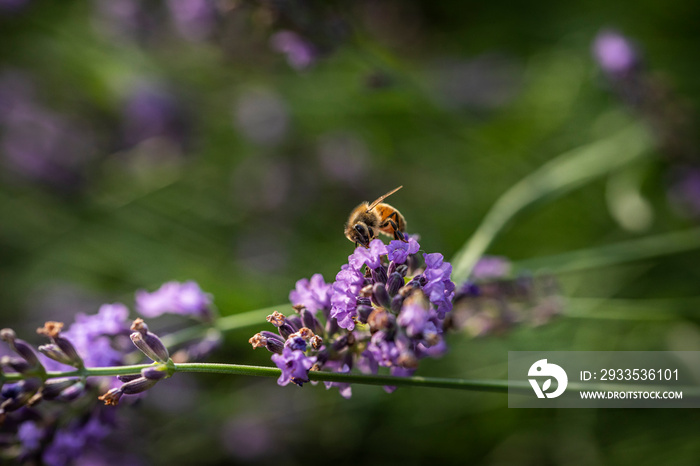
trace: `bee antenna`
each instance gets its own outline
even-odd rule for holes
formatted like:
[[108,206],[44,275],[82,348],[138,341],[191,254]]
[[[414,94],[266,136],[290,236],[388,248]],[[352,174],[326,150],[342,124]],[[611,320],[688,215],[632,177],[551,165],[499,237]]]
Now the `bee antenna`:
[[381,196],[373,202],[371,203],[367,209],[367,212],[371,211],[377,205],[382,201],[402,188],[404,186],[400,186],[396,188],[385,194]]

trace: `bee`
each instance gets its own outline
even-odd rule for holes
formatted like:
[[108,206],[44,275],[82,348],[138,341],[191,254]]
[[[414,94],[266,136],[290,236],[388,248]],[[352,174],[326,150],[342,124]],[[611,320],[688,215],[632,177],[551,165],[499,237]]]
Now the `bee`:
[[396,209],[390,205],[382,202],[382,201],[403,187],[400,186],[381,196],[372,203],[363,202],[352,211],[345,227],[345,236],[357,246],[361,245],[367,248],[371,240],[377,237],[379,232],[386,235],[405,242],[408,242],[403,233],[406,229],[406,222],[402,214]]

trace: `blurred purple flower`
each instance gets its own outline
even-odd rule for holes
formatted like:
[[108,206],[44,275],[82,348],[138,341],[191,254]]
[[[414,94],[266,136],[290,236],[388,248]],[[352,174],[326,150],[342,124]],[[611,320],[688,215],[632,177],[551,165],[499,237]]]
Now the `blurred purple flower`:
[[639,55],[637,50],[630,40],[615,30],[602,30],[596,37],[593,44],[593,53],[594,57],[603,71],[612,75],[625,75],[632,71],[639,63]]
[[127,307],[119,303],[102,305],[96,315],[77,314],[75,321],[68,330],[62,333],[75,347],[87,367],[104,367],[114,365],[123,365],[125,354],[124,348],[116,348],[113,341],[113,337],[120,336],[126,337],[129,333],[129,311]]
[[156,20],[156,16],[148,8],[145,2],[138,0],[94,0],[95,16],[94,18],[96,31],[100,33],[107,32],[120,39],[142,39],[153,32]]
[[211,318],[212,298],[210,294],[203,292],[196,282],[190,281],[182,283],[173,281],[165,283],[157,291],[150,293],[143,290],[136,291],[136,309],[139,314],[151,318],[159,316],[165,313],[171,313],[191,316],[195,318],[207,320]]
[[362,181],[370,166],[371,155],[366,143],[356,135],[345,133],[331,133],[321,137],[318,143],[318,155],[321,166],[326,174],[333,179],[352,185],[358,184]]
[[[350,399],[352,395],[352,391],[351,384],[347,383],[333,382],[323,382],[327,390],[333,387],[337,387],[341,396],[346,399]],[[323,365],[324,372],[325,371],[340,373],[350,373],[350,367],[342,361],[329,361]]]
[[297,281],[295,290],[292,290],[289,295],[290,301],[294,304],[302,304],[312,313],[330,306],[330,299],[332,284],[325,284],[322,274],[314,274],[310,280],[304,279]]
[[94,414],[84,423],[75,421],[65,427],[58,430],[55,435],[51,443],[44,452],[42,458],[45,464],[52,466],[62,466],[69,464],[83,453],[86,447],[91,445],[105,438],[113,428],[102,419],[98,411]]
[[677,167],[670,177],[674,180],[669,191],[669,198],[681,211],[692,216],[700,216],[700,169],[695,167]]
[[10,12],[17,11],[25,7],[29,2],[29,0],[0,0],[0,13],[5,12]]
[[123,109],[124,141],[129,147],[153,138],[162,138],[181,145],[185,143],[187,138],[187,126],[185,113],[176,98],[164,88],[151,83],[142,83],[135,86],[134,91],[128,96]]
[[503,278],[510,274],[511,268],[511,262],[506,257],[498,256],[482,256],[475,265],[471,273],[471,279],[476,280],[483,280],[488,279]]
[[267,145],[274,145],[280,143],[287,135],[290,125],[287,107],[284,101],[277,95],[269,90],[261,89],[247,91],[240,96],[234,107],[234,122],[237,129],[248,139],[258,144]]
[[86,163],[94,156],[95,149],[88,131],[59,113],[55,113],[41,105],[35,99],[30,77],[18,72],[10,71],[0,76],[0,149],[6,165],[19,174],[63,188],[75,189],[81,184],[82,172]]
[[175,26],[180,34],[185,38],[191,41],[202,41],[208,38],[211,34],[216,22],[216,10],[214,2],[210,0],[167,0],[167,5],[174,22]]
[[44,428],[38,426],[37,422],[27,421],[20,424],[17,434],[19,440],[22,446],[23,454],[27,454],[35,451],[40,448],[42,439],[43,439],[46,433]]
[[278,52],[285,54],[288,62],[290,66],[298,70],[302,70],[308,68],[317,59],[318,53],[314,45],[309,42],[293,31],[286,30],[275,33],[271,38],[270,42],[272,49]]
[[474,57],[468,60],[447,57],[439,59],[433,66],[431,70],[431,77],[435,87],[438,98],[443,105],[449,108],[465,108],[473,110],[491,110],[500,108],[507,105],[515,99],[522,88],[524,71],[521,65],[510,56],[492,53]]

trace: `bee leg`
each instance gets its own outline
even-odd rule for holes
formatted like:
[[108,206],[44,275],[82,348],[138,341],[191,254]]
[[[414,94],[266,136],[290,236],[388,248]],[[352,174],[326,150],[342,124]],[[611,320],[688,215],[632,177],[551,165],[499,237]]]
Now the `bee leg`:
[[392,213],[380,226],[380,229],[389,226],[391,226],[393,234],[395,240],[400,240],[404,242],[409,242],[405,238],[402,232],[400,232],[397,225],[390,217],[396,213]]

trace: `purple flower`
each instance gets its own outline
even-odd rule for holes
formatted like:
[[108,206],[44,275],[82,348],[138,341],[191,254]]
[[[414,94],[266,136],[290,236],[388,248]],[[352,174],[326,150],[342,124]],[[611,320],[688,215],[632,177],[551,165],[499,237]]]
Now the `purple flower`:
[[216,21],[216,10],[213,2],[209,0],[168,0],[167,5],[174,22],[175,26],[180,34],[185,38],[191,41],[201,41],[207,38],[211,33]]
[[300,386],[305,382],[309,382],[308,373],[316,360],[316,357],[308,357],[301,351],[285,347],[282,354],[274,354],[271,356],[272,360],[282,372],[278,380],[279,386],[286,386],[290,381]]
[[423,287],[423,291],[428,297],[431,303],[437,306],[437,312],[440,319],[444,318],[446,313],[452,309],[452,299],[454,296],[455,285],[450,279],[452,268],[450,263],[443,261],[443,255],[436,252],[432,254],[424,254],[426,268],[423,274],[427,282]]
[[[262,332],[255,335],[249,341],[254,348],[266,347],[273,353],[272,360],[283,371],[278,383],[285,386],[290,380],[299,384],[308,380],[308,370],[312,366],[316,370],[347,373],[354,367],[365,373],[377,373],[379,366],[390,367],[393,374],[412,374],[422,357],[439,357],[446,349],[443,337],[443,320],[447,312],[451,310],[455,287],[450,278],[452,268],[440,254],[424,254],[425,266],[422,272],[419,268],[420,259],[415,256],[421,248],[416,239],[412,237],[408,242],[392,241],[388,247],[378,239],[372,240],[367,248],[358,246],[348,258],[348,263],[342,266],[330,290],[330,312],[327,312],[328,285],[324,283],[320,275],[297,282],[297,288],[289,294],[293,304],[305,304],[305,308],[293,307],[298,314],[287,317],[275,311],[267,320],[277,327],[282,338],[271,345],[270,332]],[[351,396],[350,384],[326,383],[327,387],[338,386],[341,395],[347,398]],[[322,316],[316,315],[319,310],[324,311]]]
[[[350,367],[342,361],[333,360],[335,361],[329,361],[323,365],[323,370],[332,372],[341,373],[350,373]],[[352,389],[350,383],[330,382],[324,382],[326,389],[330,389],[332,387],[338,387],[341,396],[346,399],[350,399],[352,395]]]
[[29,0],[0,0],[0,12],[10,12],[19,10],[26,6],[29,2]]
[[[399,377],[411,377],[415,373],[415,369],[409,369],[396,366],[391,368],[390,373],[392,376]],[[396,386],[383,386],[384,390],[388,393],[392,393],[396,390]]]
[[639,61],[639,56],[635,47],[628,39],[618,32],[613,30],[603,30],[596,37],[593,46],[593,54],[602,69],[607,73],[614,75],[623,75],[633,70]]
[[396,344],[386,332],[382,331],[378,331],[373,334],[367,349],[377,363],[381,366],[390,367],[394,365],[400,354],[400,352]]
[[306,279],[302,279],[296,282],[296,289],[290,292],[289,297],[290,301],[294,304],[302,304],[312,313],[322,309],[330,309],[331,303],[331,293],[332,285],[325,283],[322,274],[314,274],[310,280]]
[[693,167],[678,167],[672,175],[673,183],[669,193],[670,200],[683,212],[692,216],[696,216],[700,215],[700,169]]
[[386,255],[387,253],[387,246],[379,239],[374,239],[369,244],[369,248],[357,247],[353,253],[348,257],[348,262],[352,268],[360,270],[365,264],[370,268],[375,269],[381,265],[381,256]]
[[471,279],[478,280],[500,278],[506,277],[510,273],[511,267],[511,262],[506,257],[498,256],[482,256],[475,265],[471,273]]
[[17,434],[22,446],[22,450],[26,453],[35,451],[39,449],[42,440],[45,434],[45,430],[37,425],[37,423],[30,421],[24,421],[19,427]]
[[357,301],[358,294],[364,283],[364,275],[358,270],[352,267],[348,264],[344,264],[337,275],[336,280],[332,285],[331,306],[330,316],[336,319],[340,327],[349,330],[353,330],[355,326],[353,318],[356,317]]
[[45,451],[42,457],[44,463],[50,466],[62,466],[68,464],[82,454],[86,446],[90,445],[106,437],[111,431],[111,427],[105,423],[99,416],[100,412],[95,412],[86,423],[82,424],[74,422],[63,428],[57,431],[51,443]]
[[286,55],[289,65],[298,70],[308,68],[315,60],[317,56],[317,52],[315,47],[296,33],[292,31],[281,31],[272,36],[270,42],[272,49]]
[[167,313],[186,315],[201,319],[209,319],[211,316],[211,308],[212,300],[211,295],[204,293],[196,282],[192,281],[181,283],[173,281],[163,284],[160,289],[152,293],[141,290],[137,291],[136,296],[136,304],[137,312],[146,317],[152,318]]
[[392,240],[387,247],[388,259],[398,264],[402,264],[406,262],[409,254],[415,254],[420,250],[420,246],[414,237],[409,237],[407,243],[399,240]]
[[66,332],[62,333],[73,345],[87,367],[100,367],[124,364],[125,352],[117,349],[113,346],[113,337],[121,335],[127,336],[129,332],[128,308],[121,303],[102,305],[97,314],[93,315],[78,314],[75,321]]
[[[406,329],[406,332],[409,337],[421,337],[424,331],[430,322],[430,313],[416,300],[412,300],[404,304],[398,317],[397,322],[399,325]],[[433,323],[432,328],[435,328]]]
[[178,144],[183,144],[186,139],[186,119],[185,114],[176,98],[165,89],[154,84],[145,82],[134,86],[133,92],[128,96],[123,110],[124,132],[125,145],[132,146],[153,138],[161,138],[176,142]]
[[17,82],[21,74],[6,73],[0,80],[0,149],[4,162],[11,169],[25,177],[44,182],[60,188],[73,189],[80,187],[85,164],[92,158],[95,150],[88,130],[60,113],[51,111],[34,100],[32,86],[26,83],[22,84]]

